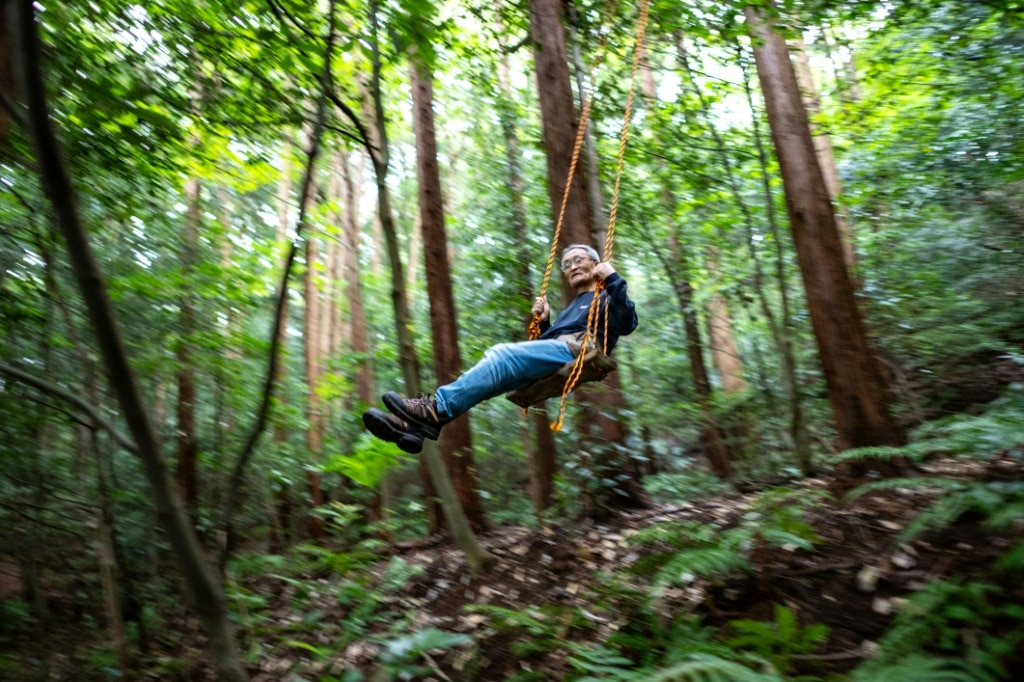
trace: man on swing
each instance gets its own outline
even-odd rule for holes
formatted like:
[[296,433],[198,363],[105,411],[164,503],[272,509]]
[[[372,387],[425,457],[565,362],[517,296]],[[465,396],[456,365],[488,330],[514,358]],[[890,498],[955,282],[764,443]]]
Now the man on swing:
[[374,436],[396,444],[404,451],[413,454],[421,452],[423,437],[437,440],[444,426],[482,401],[526,386],[559,370],[582,352],[582,341],[587,329],[588,314],[598,280],[603,281],[601,310],[607,305],[607,344],[602,337],[595,340],[595,346],[610,354],[620,336],[628,335],[637,328],[638,320],[634,303],[627,294],[627,284],[610,263],[602,262],[596,250],[588,245],[574,244],[563,249],[560,268],[578,295],[558,316],[553,325],[549,322],[550,309],[544,297],[537,297],[532,309],[534,317],[540,320],[541,336],[536,340],[500,344],[490,347],[479,362],[453,382],[437,388],[433,398],[424,395],[407,399],[395,392],[388,392],[381,397],[390,413],[372,407],[363,414],[364,425]]

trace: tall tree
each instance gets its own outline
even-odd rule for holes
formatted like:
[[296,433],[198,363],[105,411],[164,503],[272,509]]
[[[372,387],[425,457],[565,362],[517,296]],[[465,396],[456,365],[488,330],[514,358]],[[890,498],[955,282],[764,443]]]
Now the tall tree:
[[[541,115],[542,136],[547,162],[548,191],[554,225],[561,223],[557,248],[562,250],[571,243],[596,244],[598,233],[588,207],[583,173],[579,168],[570,173],[579,124],[572,98],[561,2],[557,0],[530,0],[529,6],[536,78]],[[640,472],[635,462],[623,460],[620,453],[625,452],[626,429],[617,415],[625,405],[614,373],[603,386],[589,386],[578,389],[578,395],[585,408],[583,416],[585,438],[595,440],[591,449],[598,453],[598,480],[612,483],[594,492],[587,500],[588,513],[603,515],[609,508],[646,506],[648,502],[639,483]],[[563,280],[563,299],[567,304],[575,294]]]
[[841,193],[841,184],[830,134],[816,123],[815,119],[821,112],[820,96],[811,71],[808,53],[802,37],[796,36],[790,41],[792,61],[811,127],[812,139],[824,182],[834,206],[836,224],[842,239],[844,262],[852,272],[856,266],[856,256],[854,236],[846,213],[837,202]]
[[[433,74],[428,62],[420,53],[423,48],[414,48],[410,65],[419,195],[420,223],[423,237],[424,259],[427,281],[434,362],[438,385],[452,383],[461,373],[462,367],[450,266],[439,170],[433,104]],[[468,412],[452,421],[442,432],[440,443],[445,462],[470,525],[477,531],[487,530],[487,523],[475,482],[469,416]]]
[[[382,67],[379,42],[379,6],[377,0],[370,0],[368,10],[371,63],[371,75],[364,93],[363,104],[373,125],[367,128],[351,108],[335,95],[335,102],[359,131],[361,140],[372,161],[377,192],[377,213],[381,223],[391,267],[392,296],[400,365],[408,392],[415,393],[421,390],[418,361],[411,331],[411,321],[396,228],[387,181],[389,162],[388,141],[380,74]],[[484,550],[473,533],[435,442],[428,440],[423,443],[422,464],[428,474],[426,483],[434,486],[440,498],[452,537],[465,554],[472,574],[481,574],[493,563],[494,557]]]
[[210,639],[209,646],[221,678],[233,682],[247,680],[234,637],[234,631],[227,613],[223,585],[211,567],[207,564],[179,496],[175,492],[162,457],[148,411],[144,404],[86,229],[79,212],[76,194],[50,116],[40,62],[41,50],[33,3],[28,0],[8,0],[2,11],[13,8],[20,44],[20,86],[27,106],[31,137],[44,191],[53,207],[56,222],[63,236],[110,380],[128,424],[152,492],[156,509],[183,573],[193,606],[199,612]]
[[[807,115],[785,41],[763,9],[747,6],[746,16],[753,39],[755,60],[786,195],[786,204],[816,340],[842,449],[864,446],[897,445],[904,441],[904,435],[893,419],[889,407],[889,387],[877,357],[869,343],[850,277],[843,259],[842,245],[833,209],[816,156]],[[903,468],[897,463],[873,461],[864,465],[890,473]]]
[[[656,245],[655,250],[661,259],[679,304],[684,323],[686,352],[689,360],[691,379],[698,401],[702,422],[701,437],[712,471],[721,478],[728,478],[733,475],[723,431],[718,425],[712,409],[713,392],[704,357],[704,351],[697,305],[694,300],[692,249],[685,248],[680,239],[680,228],[676,220],[678,201],[672,188],[664,183],[661,189],[661,198],[668,221],[667,253]],[[656,101],[656,88],[650,68],[644,68],[640,89],[648,106]],[[664,161],[659,158],[658,162],[664,174]]]
[[[497,101],[498,117],[504,140],[506,173],[505,178],[510,198],[512,213],[511,227],[515,246],[520,299],[525,302],[533,301],[536,293],[531,284],[531,262],[533,258],[529,236],[524,195],[525,184],[522,168],[522,153],[512,89],[510,61],[505,32],[498,12],[495,32],[499,46],[499,55],[496,68],[498,91]],[[531,493],[535,512],[539,517],[554,501],[554,478],[557,468],[555,439],[549,427],[549,416],[544,403],[529,411],[537,441],[534,447],[529,440],[529,430],[526,428],[525,453],[528,460],[531,484]],[[526,311],[523,332],[527,332],[532,315]]]

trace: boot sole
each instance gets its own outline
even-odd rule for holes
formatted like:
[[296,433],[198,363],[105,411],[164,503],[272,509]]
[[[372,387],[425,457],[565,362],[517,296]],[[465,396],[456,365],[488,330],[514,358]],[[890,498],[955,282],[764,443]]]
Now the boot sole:
[[408,433],[396,428],[387,421],[384,413],[372,407],[362,415],[364,425],[370,433],[382,440],[394,443],[403,451],[409,454],[419,454],[422,450],[423,440],[419,435]]
[[382,397],[382,401],[389,411],[414,425],[423,436],[432,440],[436,440],[439,438],[441,427],[435,424],[425,423],[419,418],[414,415],[409,413],[404,410],[404,400],[397,392],[387,392]]

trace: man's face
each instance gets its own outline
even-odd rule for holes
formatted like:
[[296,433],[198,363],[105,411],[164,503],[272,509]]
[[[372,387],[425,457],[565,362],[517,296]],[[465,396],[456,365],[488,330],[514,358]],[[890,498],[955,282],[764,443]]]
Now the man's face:
[[593,278],[592,271],[596,264],[584,249],[574,249],[567,252],[563,255],[561,267],[571,287],[577,287],[589,283]]

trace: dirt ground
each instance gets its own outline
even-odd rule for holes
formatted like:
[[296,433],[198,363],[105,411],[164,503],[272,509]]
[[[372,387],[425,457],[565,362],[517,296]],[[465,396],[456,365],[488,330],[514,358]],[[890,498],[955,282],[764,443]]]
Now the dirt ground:
[[[501,528],[481,538],[487,548],[499,561],[484,577],[470,579],[462,554],[448,543],[406,550],[402,558],[423,568],[395,601],[394,607],[412,613],[415,626],[473,635],[475,645],[429,658],[432,673],[421,679],[500,681],[519,671],[534,671],[537,679],[562,680],[569,669],[564,646],[545,651],[522,652],[534,635],[524,629],[493,627],[492,619],[472,610],[475,605],[492,605],[521,612],[546,608],[551,619],[555,606],[580,607],[584,622],[566,626],[559,636],[580,643],[605,641],[610,634],[630,625],[629,600],[609,598],[609,593],[629,586],[648,591],[649,586],[635,569],[643,563],[643,550],[628,540],[636,531],[664,521],[695,520],[729,528],[747,511],[754,493],[719,497],[617,516],[603,524],[584,523],[551,529]],[[773,604],[784,604],[796,614],[801,626],[822,622],[831,628],[827,641],[815,654],[798,657],[796,673],[841,673],[853,668],[869,653],[892,619],[898,603],[930,582],[956,574],[968,576],[983,575],[1015,538],[989,533],[968,517],[939,533],[926,533],[904,545],[894,541],[899,531],[927,506],[935,491],[901,489],[893,492],[873,493],[850,502],[829,501],[815,506],[809,521],[822,540],[815,550],[776,549],[755,558],[749,571],[738,571],[709,580],[699,579],[667,589],[655,603],[655,610],[667,618],[684,611],[700,615],[705,625],[721,626],[734,619],[772,620]],[[1007,459],[986,463],[945,460],[928,464],[924,473],[978,480],[1021,480],[1021,463]],[[372,670],[375,650],[361,642],[352,645],[327,668]],[[808,491],[828,489],[824,478],[800,482]],[[1024,586],[1007,590],[1006,598],[1024,605]],[[283,679],[266,669],[255,674],[258,680]]]

